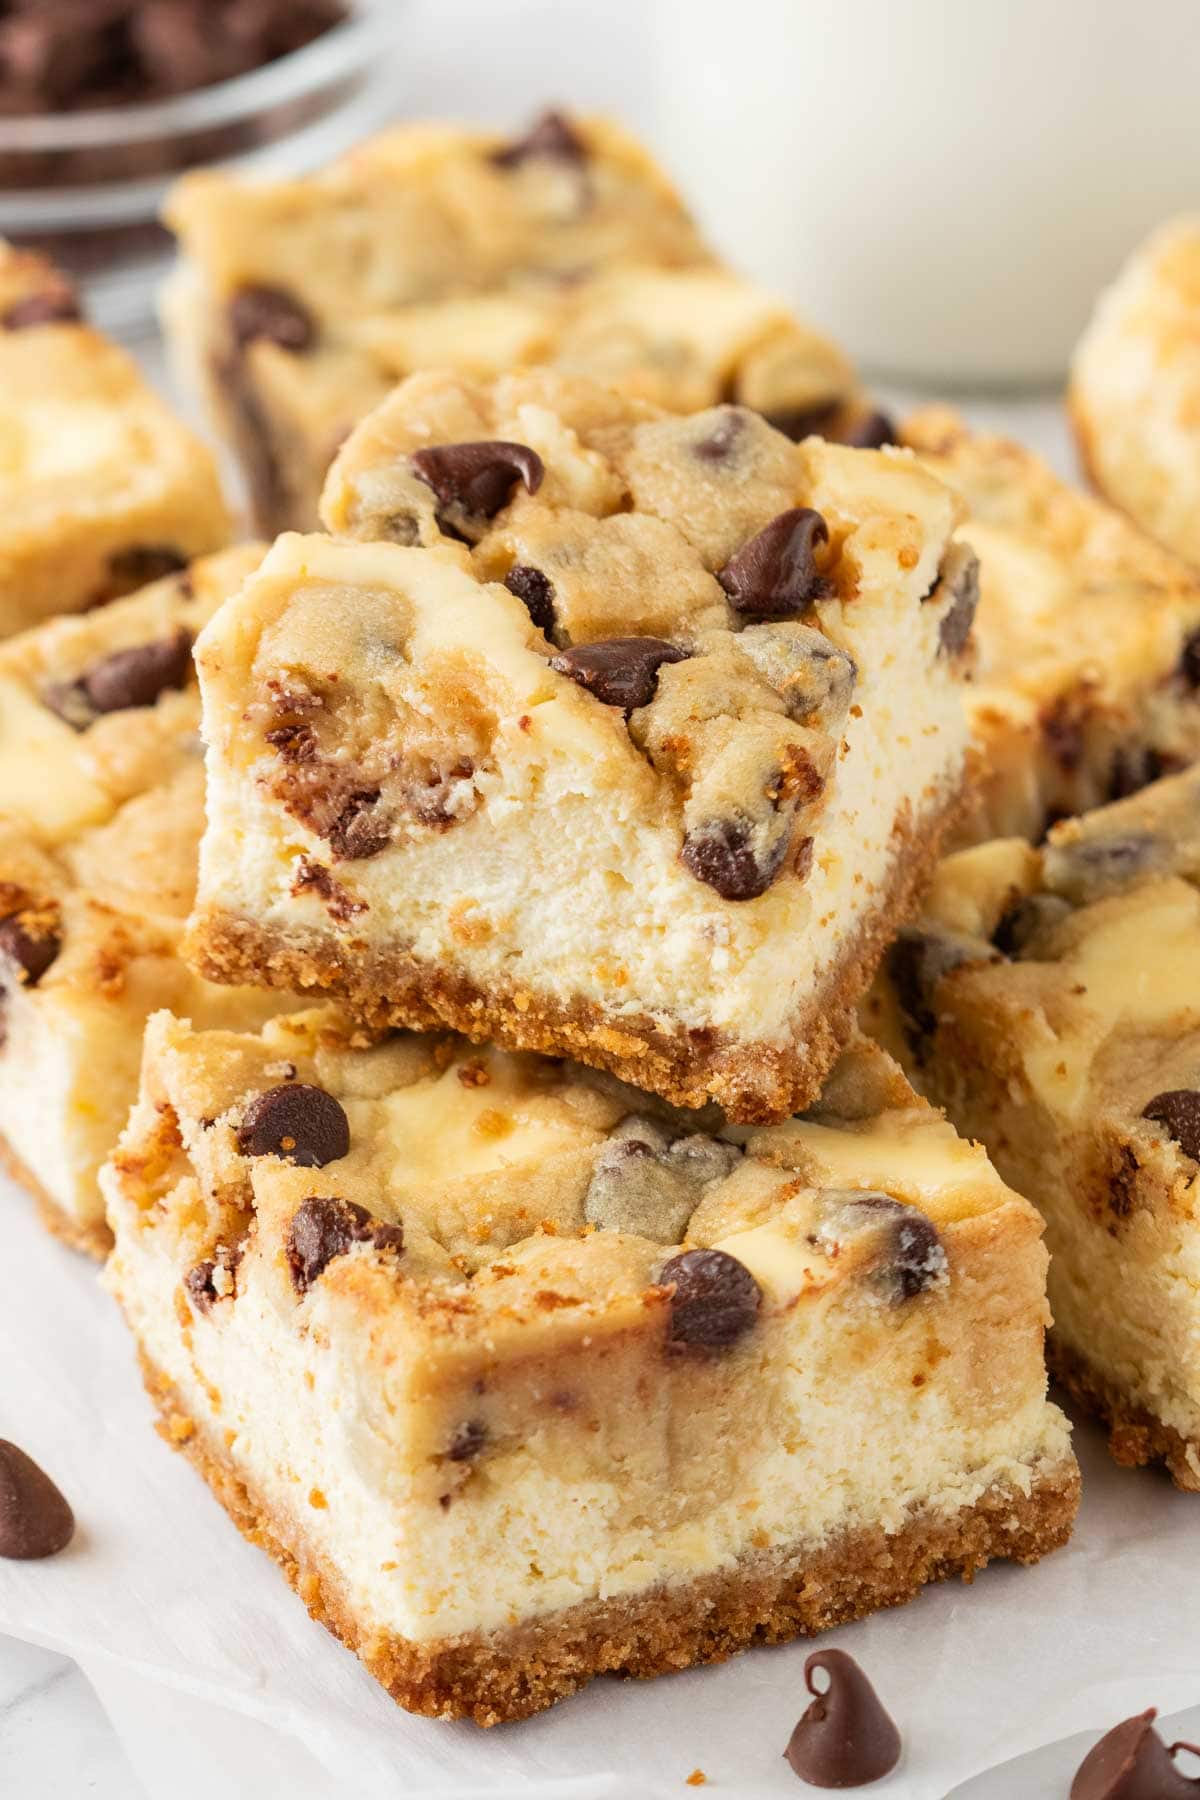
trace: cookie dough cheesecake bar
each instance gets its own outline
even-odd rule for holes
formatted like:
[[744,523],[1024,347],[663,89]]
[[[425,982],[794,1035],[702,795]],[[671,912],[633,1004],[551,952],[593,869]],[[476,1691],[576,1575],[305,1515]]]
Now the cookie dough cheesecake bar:
[[312,1613],[339,1635],[404,1707],[491,1724],[541,1709],[605,1670],[647,1676],[825,1627],[911,1598],[926,1581],[972,1571],[994,1556],[1030,1562],[1065,1541],[1076,1507],[1077,1475],[1063,1418],[1044,1393],[1045,1257],[1036,1213],[906,1085],[889,1057],[861,1041],[843,1059],[815,1110],[776,1129],[732,1130],[714,1113],[686,1116],[581,1068],[420,1034],[355,1049],[330,1007],[246,1033],[203,1032],[162,1013],[148,1027],[141,1097],[103,1181],[116,1243],[106,1274],[136,1336],[168,1438],[188,1453],[243,1531],[276,1558]]
[[726,406],[681,419],[582,381],[534,371],[482,387],[451,373],[414,377],[350,439],[330,477],[325,515],[334,537],[285,536],[198,644],[208,749],[209,818],[189,948],[209,978],[339,992],[371,1023],[450,1027],[515,1048],[575,1056],[687,1106],[716,1099],[736,1118],[770,1122],[811,1101],[842,1045],[889,934],[910,907],[962,792],[966,738],[961,689],[975,595],[973,557],[956,538],[957,500],[904,455],[790,441],[750,410]]
[[321,483],[345,433],[403,377],[426,366],[455,366],[480,378],[520,365],[552,363],[684,412],[732,399],[768,412],[797,436],[812,430],[876,439],[886,427],[868,408],[843,355],[771,297],[718,264],[698,234],[679,197],[639,144],[612,123],[549,114],[521,139],[425,123],[392,129],[316,175],[268,183],[225,173],[188,175],[174,192],[167,211],[184,256],[165,301],[165,322],[188,380],[207,398],[215,426],[243,462],[262,532],[314,528]]
[[962,532],[979,556],[981,600],[976,622],[977,661],[968,695],[969,716],[980,755],[980,779],[962,833],[974,841],[1017,833],[1036,840],[1052,822],[1127,795],[1158,776],[1181,769],[1200,757],[1200,577],[1109,507],[1060,481],[1041,460],[1008,439],[972,434],[956,415],[939,407],[906,420],[900,435],[929,468],[957,490],[970,511]]
[[874,1001],[871,1013],[930,1098],[943,1105],[960,1131],[983,1142],[1001,1174],[1044,1212],[1050,1256],[1051,1364],[1077,1399],[1109,1423],[1113,1453],[1123,1463],[1163,1460],[1179,1486],[1200,1492],[1200,1226],[1200,770],[1192,770],[1053,830],[1043,850],[1004,840],[946,858],[922,923],[905,929],[889,957],[889,989]]
[[59,619],[12,638],[0,647],[0,1145],[7,1165],[38,1198],[50,1227],[79,1247],[102,1252],[108,1241],[96,1171],[115,1143],[137,1091],[142,1029],[151,1011],[170,1004],[208,1023],[255,1026],[279,1009],[280,998],[213,986],[192,975],[178,955],[178,942],[193,895],[204,802],[198,692],[190,652],[195,632],[261,557],[261,547],[224,552],[85,617]]
[[79,611],[134,590],[229,541],[229,524],[212,455],[154,393],[129,355],[84,323],[73,289],[47,260],[0,242],[0,637],[31,626],[54,613]]
[[1097,490],[1155,538],[1200,568],[1200,215],[1178,218],[1157,229],[1134,253],[1111,287],[1102,295],[1073,359],[1068,403],[1082,460]]

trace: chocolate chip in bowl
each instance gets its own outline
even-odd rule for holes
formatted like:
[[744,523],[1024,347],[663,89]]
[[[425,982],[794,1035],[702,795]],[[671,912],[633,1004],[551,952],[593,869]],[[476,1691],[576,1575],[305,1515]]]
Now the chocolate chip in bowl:
[[399,20],[390,0],[14,0],[0,11],[0,236],[50,255],[79,283],[87,316],[106,332],[140,334],[151,320],[153,288],[166,269],[171,240],[157,221],[166,189],[179,172],[236,158],[247,169],[268,157],[274,169],[298,172],[340,153],[389,114],[395,104],[386,74]]

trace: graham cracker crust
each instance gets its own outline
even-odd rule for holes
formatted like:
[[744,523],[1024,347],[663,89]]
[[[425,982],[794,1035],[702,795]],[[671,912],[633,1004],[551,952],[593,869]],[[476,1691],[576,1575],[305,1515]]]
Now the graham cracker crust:
[[724,1659],[753,1644],[771,1644],[814,1633],[911,1600],[928,1583],[958,1575],[966,1582],[993,1557],[1030,1564],[1067,1542],[1079,1503],[1079,1474],[1073,1460],[1034,1469],[1031,1494],[995,1485],[974,1505],[950,1517],[930,1510],[916,1514],[901,1531],[889,1536],[879,1527],[845,1533],[832,1542],[754,1553],[729,1570],[606,1601],[593,1601],[498,1632],[419,1642],[370,1631],[355,1618],[328,1563],[306,1552],[301,1534],[250,1489],[241,1475],[184,1410],[171,1384],[141,1352],[143,1376],[160,1414],[159,1431],[187,1455],[245,1537],[272,1556],[313,1617],[349,1648],[399,1704],[413,1713],[489,1726],[524,1718],[568,1696],[602,1673],[646,1678]]
[[56,1202],[38,1178],[17,1154],[7,1139],[0,1135],[0,1167],[32,1196],[41,1222],[50,1233],[72,1249],[101,1261],[106,1258],[113,1245],[112,1234],[103,1218],[88,1226],[74,1219]]
[[858,1004],[873,979],[883,953],[932,880],[942,842],[963,807],[957,790],[952,800],[915,821],[907,808],[893,830],[892,880],[883,904],[865,920],[823,990],[795,1023],[789,1046],[744,1041],[711,1028],[666,1027],[644,1014],[618,1014],[582,997],[566,1004],[524,988],[495,982],[485,990],[470,980],[399,950],[383,954],[317,932],[287,935],[215,907],[193,914],[183,951],[197,970],[212,981],[337,994],[369,1028],[452,1029],[475,1041],[493,1040],[505,1048],[573,1058],[689,1109],[716,1101],[733,1123],[776,1124],[812,1103],[853,1031]]
[[1109,1453],[1120,1466],[1131,1468],[1162,1462],[1178,1489],[1200,1493],[1200,1440],[1188,1439],[1121,1392],[1079,1352],[1063,1343],[1056,1331],[1049,1333],[1046,1356],[1052,1374],[1078,1405],[1107,1428]]

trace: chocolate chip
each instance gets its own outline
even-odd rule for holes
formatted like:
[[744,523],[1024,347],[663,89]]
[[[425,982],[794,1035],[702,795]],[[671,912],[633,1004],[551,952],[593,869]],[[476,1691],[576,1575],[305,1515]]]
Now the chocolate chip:
[[782,513],[750,540],[716,574],[735,611],[754,617],[784,617],[799,614],[812,602],[832,595],[833,585],[818,573],[814,553],[815,544],[828,541],[828,528],[821,514],[810,508],[796,508]]
[[729,461],[746,429],[746,416],[743,410],[732,407],[722,408],[719,422],[712,432],[692,446],[693,455],[700,461],[718,464]]
[[203,1260],[190,1268],[184,1276],[183,1285],[193,1306],[201,1313],[207,1314],[218,1297],[213,1281],[216,1265],[213,1260]]
[[1200,1090],[1190,1089],[1165,1090],[1155,1096],[1143,1110],[1142,1117],[1162,1124],[1170,1137],[1188,1157],[1200,1163]]
[[[794,1728],[784,1754],[794,1773],[809,1785],[826,1789],[841,1789],[864,1786],[884,1778],[898,1763],[902,1746],[900,1734],[859,1665],[846,1653],[836,1649],[823,1649],[808,1655],[804,1668],[805,1685],[814,1698]],[[817,1670],[826,1674],[829,1686],[822,1692],[814,1683]]]
[[252,1156],[276,1155],[303,1167],[322,1167],[347,1155],[350,1147],[349,1123],[341,1104],[323,1088],[305,1083],[286,1083],[257,1094],[246,1109],[238,1134],[238,1144],[242,1154]]
[[1079,906],[1124,890],[1134,882],[1170,872],[1172,857],[1170,844],[1150,831],[1073,838],[1069,836],[1048,842],[1043,852],[1042,885]]
[[1057,895],[1037,893],[1024,896],[1005,911],[998,922],[992,936],[992,943],[1005,957],[1015,960],[1039,960],[1036,954],[1037,948],[1052,930],[1071,914],[1073,910],[1069,902]]
[[109,558],[108,568],[114,589],[122,593],[133,591],[186,568],[188,559],[174,545],[143,545],[130,546],[116,552]]
[[83,315],[78,297],[68,284],[63,282],[26,296],[8,307],[0,318],[0,327],[7,331],[15,332],[51,324],[82,323]]
[[54,924],[41,921],[32,910],[21,914],[13,914],[0,920],[0,957],[16,968],[22,986],[35,987],[57,958],[62,948],[61,933]]
[[1160,752],[1148,745],[1121,745],[1114,754],[1107,789],[1107,798],[1113,801],[1131,796],[1160,778],[1167,772],[1165,760]]
[[1042,710],[1041,727],[1047,750],[1064,774],[1072,774],[1081,764],[1084,753],[1084,735],[1080,721],[1073,711],[1069,700],[1061,699]]
[[21,1450],[9,1441],[0,1439],[0,1557],[18,1560],[41,1559],[58,1553],[68,1544],[74,1534],[75,1522],[71,1508],[59,1489],[45,1472]]
[[957,656],[966,647],[980,599],[980,568],[978,558],[967,545],[955,543],[946,553],[938,581],[928,600],[941,602],[946,607],[938,626],[938,655]]
[[1193,690],[1200,689],[1200,628],[1196,628],[1185,641],[1180,660],[1180,672],[1187,685]]
[[768,889],[782,868],[787,856],[788,840],[786,835],[773,840],[761,858],[754,845],[749,827],[740,821],[713,821],[688,832],[681,847],[680,859],[695,877],[714,889],[722,898],[732,901],[744,901],[758,897]]
[[1121,1722],[1095,1744],[1076,1771],[1070,1790],[1070,1800],[1194,1800],[1200,1792],[1200,1777],[1188,1778],[1179,1770],[1174,1759],[1181,1750],[1200,1757],[1200,1748],[1183,1742],[1167,1746],[1154,1728],[1156,1708],[1149,1708],[1146,1712]]
[[674,1285],[668,1339],[671,1345],[706,1350],[723,1350],[733,1345],[755,1323],[761,1302],[761,1290],[749,1270],[737,1258],[717,1249],[698,1249],[684,1252],[666,1262],[658,1277],[659,1285]]
[[902,927],[887,955],[886,968],[914,1045],[934,1034],[938,1023],[935,1007],[936,991],[943,978],[957,968],[972,962],[998,961],[988,947],[974,940],[919,926]]
[[800,442],[810,436],[827,437],[840,411],[841,402],[836,398],[801,408],[780,408],[766,411],[763,415],[767,423],[794,442]]
[[453,1433],[446,1454],[449,1461],[462,1462],[473,1460],[481,1453],[486,1443],[488,1434],[486,1426],[481,1420],[471,1419],[458,1426]]
[[649,704],[656,692],[658,671],[661,666],[687,660],[687,652],[675,645],[655,637],[623,637],[597,640],[569,648],[552,659],[551,668],[575,681],[604,704],[623,708],[626,713]]
[[524,604],[533,624],[548,637],[552,635],[556,624],[553,584],[542,571],[529,565],[517,564],[512,567],[504,581],[504,587]]
[[921,1210],[885,1193],[828,1189],[820,1194],[820,1218],[814,1240],[834,1256],[846,1241],[869,1233],[879,1244],[870,1263],[868,1277],[873,1288],[888,1305],[898,1306],[945,1282],[948,1264],[945,1251],[934,1223]]
[[516,167],[531,159],[545,158],[577,164],[585,161],[587,154],[585,145],[566,117],[559,110],[549,109],[538,118],[524,137],[493,153],[490,160],[502,169]]
[[338,860],[344,861],[365,860],[381,852],[391,842],[391,832],[385,818],[372,812],[380,798],[380,789],[358,790],[351,794],[333,822],[324,834]]
[[193,670],[191,633],[181,627],[173,636],[112,653],[83,672],[73,682],[54,684],[44,692],[45,703],[76,730],[83,730],[98,716],[132,708],[153,705],[164,691],[184,689]]
[[354,1243],[369,1242],[377,1249],[400,1253],[405,1245],[402,1226],[383,1224],[374,1220],[364,1207],[340,1198],[312,1197],[302,1203],[293,1217],[287,1236],[286,1251],[293,1284],[299,1294],[304,1294],[323,1273],[332,1260],[348,1251]]
[[899,443],[896,425],[886,413],[876,410],[856,417],[838,434],[837,441],[849,447],[863,449],[877,449]]
[[505,441],[483,441],[439,445],[415,451],[410,460],[417,475],[432,489],[441,507],[458,507],[471,519],[490,519],[508,503],[515,483],[520,479],[530,494],[538,492],[544,477],[544,464],[536,452],[526,445]]
[[307,351],[316,340],[317,332],[314,317],[297,297],[281,287],[265,284],[248,284],[235,293],[229,304],[230,327],[237,347],[242,350],[253,341],[266,340],[287,351],[298,354]]

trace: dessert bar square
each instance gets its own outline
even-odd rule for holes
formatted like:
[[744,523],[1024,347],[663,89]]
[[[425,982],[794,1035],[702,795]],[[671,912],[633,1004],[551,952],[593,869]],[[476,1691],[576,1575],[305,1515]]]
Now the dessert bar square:
[[844,356],[771,297],[715,262],[675,192],[639,144],[611,122],[547,116],[519,141],[456,127],[420,123],[391,129],[314,176],[275,182],[209,172],[187,176],[167,208],[185,258],[165,300],[165,321],[187,380],[206,396],[216,428],[243,462],[262,532],[315,528],[322,479],[344,435],[400,378],[425,367],[453,366],[483,378],[521,365],[552,363],[684,412],[732,399],[768,412],[791,432],[877,436],[883,425],[868,409]]
[[1162,224],[1135,250],[1111,287],[1102,294],[1073,358],[1068,403],[1081,458],[1097,490],[1170,549],[1200,569],[1200,219],[1193,213]]
[[1051,1364],[1076,1398],[1109,1422],[1113,1453],[1124,1463],[1163,1459],[1179,1486],[1200,1492],[1200,976],[1200,772],[1192,770],[1054,829],[1042,850],[1008,839],[955,854],[944,861],[923,921],[903,931],[888,960],[889,983],[871,1004],[870,1016],[907,1061],[919,1086],[946,1109],[960,1131],[983,1142],[1001,1174],[1043,1211],[1050,1251]]
[[0,637],[34,625],[53,613],[79,611],[132,590],[229,541],[229,524],[212,455],[153,392],[130,355],[83,323],[75,294],[44,257],[0,244]]
[[901,434],[931,470],[956,488],[970,511],[962,533],[980,558],[981,603],[976,622],[978,660],[968,697],[969,715],[981,755],[981,781],[962,833],[973,841],[1017,833],[1037,840],[1048,824],[1131,793],[1156,777],[1181,769],[1200,757],[1200,577],[1107,506],[1060,481],[1040,459],[1008,439],[972,434],[955,414],[933,408],[906,421]]
[[860,1040],[844,1057],[815,1110],[780,1127],[745,1131],[664,1107],[604,1076],[447,1037],[400,1034],[357,1048],[330,1007],[246,1033],[200,1032],[163,1013],[148,1026],[141,1097],[103,1181],[116,1243],[106,1274],[136,1336],[167,1437],[187,1452],[245,1534],[276,1558],[310,1610],[348,1644],[400,1703],[416,1712],[495,1723],[543,1708],[605,1670],[647,1676],[825,1627],[910,1598],[925,1581],[971,1572],[994,1556],[1031,1562],[1066,1540],[1077,1501],[1077,1475],[1062,1414],[1045,1399],[1045,1258],[1037,1215],[906,1083],[884,1053]]
[[191,656],[192,638],[219,603],[259,561],[261,546],[220,553],[87,616],[57,619],[0,644],[0,1141],[6,1162],[39,1199],[50,1226],[78,1246],[101,1252],[109,1242],[95,1176],[119,1134],[136,1093],[143,1024],[155,1008],[174,1005],[209,1023],[254,1026],[279,1009],[280,998],[212,986],[193,976],[178,956],[178,942],[192,899],[204,808],[198,693]]
[[961,801],[967,735],[961,696],[975,594],[973,557],[954,537],[959,502],[904,453],[791,442],[750,409],[722,406],[682,419],[583,381],[535,370],[482,387],[449,372],[413,377],[351,437],[330,476],[325,515],[335,537],[284,536],[198,645],[208,747],[209,815],[190,950],[210,978],[338,991],[370,1022],[436,1026],[596,1064],[685,1106],[717,1099],[734,1118],[769,1122],[812,1100],[841,1047],[885,943],[934,864],[940,832]]

